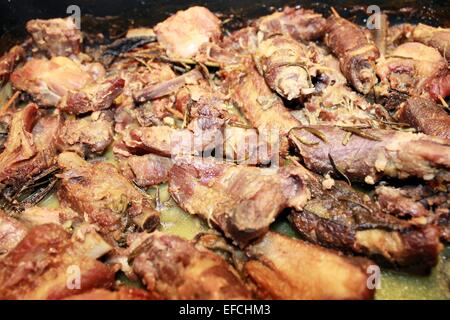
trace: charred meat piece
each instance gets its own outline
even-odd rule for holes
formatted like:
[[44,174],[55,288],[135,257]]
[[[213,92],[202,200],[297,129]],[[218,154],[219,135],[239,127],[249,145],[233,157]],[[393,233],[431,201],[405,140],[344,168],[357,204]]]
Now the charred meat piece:
[[169,192],[178,204],[186,211],[191,214],[197,214],[223,231],[225,235],[240,246],[244,246],[267,232],[269,226],[283,209],[291,207],[301,210],[309,196],[309,194],[295,168],[291,167],[271,168],[260,168],[222,163],[206,159],[196,158],[178,158],[169,173]]
[[32,35],[34,41],[39,49],[47,51],[52,57],[76,55],[80,53],[82,40],[82,33],[77,27],[73,18],[69,17],[64,19],[59,18],[46,20],[29,20],[26,26],[27,31]]
[[379,51],[374,44],[366,35],[360,27],[345,19],[332,14],[327,21],[327,33],[325,37],[325,43],[339,59],[341,69],[343,73],[356,90],[363,94],[368,94],[377,82],[377,78],[375,72],[375,60],[380,56]]
[[0,155],[0,183],[4,185],[14,185],[20,187],[29,179],[55,164],[56,148],[56,139],[60,123],[60,119],[59,115],[40,117],[37,104],[30,104],[13,114],[10,129],[7,140],[5,144],[5,149]]
[[99,82],[89,84],[78,91],[69,91],[62,99],[58,105],[59,109],[70,114],[80,114],[107,109],[111,106],[114,100],[122,93],[125,83],[124,79],[118,78],[113,78],[109,79],[106,79]]
[[306,54],[306,48],[301,44],[295,40],[286,36],[275,36],[261,42],[254,56],[254,59],[259,72],[263,75],[270,88],[289,100],[295,99],[308,94],[312,93],[314,89],[310,80],[309,74],[307,69],[309,60]]
[[283,11],[274,13],[256,20],[255,26],[267,37],[277,34],[285,34],[290,36],[296,40],[308,41],[315,40],[322,37],[325,32],[326,21],[322,15],[310,10],[290,8],[291,7],[286,7]]
[[293,128],[298,126],[299,122],[292,116],[279,97],[270,90],[262,76],[258,74],[253,65],[249,63],[247,70],[242,73],[238,71],[234,71],[226,77],[233,98],[237,103],[240,109],[252,126],[260,131],[269,130],[280,130],[281,134],[285,135]]
[[450,140],[402,131],[375,129],[361,129],[353,127],[310,126],[293,130],[290,135],[291,140],[297,147],[307,167],[315,172],[323,174],[334,172],[338,175],[344,175],[351,180],[363,181],[369,184],[373,184],[385,176],[403,179],[410,177],[417,177],[427,180],[449,181],[450,153]]
[[27,227],[22,223],[16,219],[8,215],[2,211],[0,211],[0,260],[6,255],[24,238],[28,231]]
[[122,174],[141,188],[147,188],[151,186],[167,182],[169,172],[172,166],[172,161],[168,158],[163,157],[152,154],[146,154],[148,155],[126,157],[120,160],[120,166]]
[[114,124],[111,112],[105,111],[103,112],[95,112],[90,115],[83,118],[70,120],[71,119],[66,119],[60,129],[58,136],[58,142],[57,146],[60,151],[71,151],[76,153],[83,157],[89,157],[103,153],[113,141],[113,126]]
[[446,59],[448,62],[450,59],[450,28],[437,28],[429,26],[425,24],[419,23],[414,29],[412,33],[412,39],[414,40],[435,48],[439,50],[439,51]]
[[0,57],[0,86],[1,86],[8,81],[11,73],[14,69],[17,64],[23,59],[25,55],[25,51],[23,47],[16,45],[10,49],[7,53]]
[[63,171],[59,176],[61,180],[58,196],[61,202],[77,212],[89,222],[98,226],[102,234],[108,235],[114,239],[120,238],[120,232],[125,230],[131,222],[144,230],[152,230],[159,224],[159,214],[152,208],[150,200],[144,192],[140,191],[127,179],[121,175],[116,167],[108,163],[88,163],[74,153],[66,152],[59,155],[58,162]]
[[396,118],[402,123],[406,123],[417,129],[417,131],[430,135],[450,139],[450,115],[440,106],[427,99],[416,97],[412,97],[402,104],[396,114]]
[[148,290],[155,294],[158,299],[192,300],[196,299],[211,300],[251,299],[251,294],[240,279],[236,271],[219,256],[205,249],[196,247],[191,243],[179,237],[155,232],[134,252],[133,269],[136,274],[141,277]]
[[62,97],[72,90],[76,91],[80,90],[88,84],[94,81],[93,75],[85,70],[82,66],[70,59],[65,57],[55,57],[50,60],[34,58],[30,60],[22,67],[15,70],[11,76],[11,81],[13,86],[30,94],[37,103],[42,106],[56,106]]
[[379,206],[366,195],[353,189],[344,182],[336,180],[331,186],[321,177],[303,169],[305,185],[311,192],[311,199],[307,203],[302,211],[293,211],[290,217],[291,222],[304,238],[315,243],[349,252],[366,255],[378,260],[383,263],[408,268],[415,271],[427,271],[436,264],[438,255],[442,248],[439,239],[439,229],[431,225],[417,226],[398,219],[388,214],[383,213]]
[[[100,236],[93,231],[87,229],[78,235],[76,231],[72,238],[62,227],[54,224],[45,224],[31,229],[25,237],[5,258],[0,261],[0,298],[5,299],[61,299],[74,294],[81,293],[99,287],[110,287],[114,282],[114,272],[107,266],[96,260],[110,250],[111,248]],[[81,276],[80,282],[76,282],[76,275],[78,271]],[[75,271],[74,266],[79,267]],[[72,276],[74,280],[70,281]]]
[[118,300],[152,300],[152,294],[142,289],[124,286],[120,286],[117,290],[113,291],[104,289],[94,289],[90,291],[76,295],[73,295],[65,298],[64,300]]
[[368,281],[367,267],[370,265],[370,261],[356,258],[348,258],[330,250],[299,240],[287,237],[270,231],[258,242],[249,246],[245,251],[250,259],[245,264],[244,269],[249,278],[255,283],[258,289],[259,296],[264,299],[312,300],[329,299],[341,300],[372,299],[374,295],[374,290],[370,290],[367,285]]
[[437,100],[438,93],[444,97],[450,92],[450,77],[447,76],[448,72],[447,63],[437,50],[433,48],[417,42],[410,42],[402,44],[389,54],[386,59],[382,58],[377,63],[376,71],[381,80],[379,85],[376,89],[377,95],[385,96],[391,94],[390,90],[414,96],[425,95]]
[[210,41],[218,40],[221,34],[220,20],[214,14],[204,7],[195,6],[183,11],[179,11],[164,21],[156,25],[154,29],[159,43],[166,49],[168,56],[176,58],[189,58],[194,56],[198,51],[200,46]]

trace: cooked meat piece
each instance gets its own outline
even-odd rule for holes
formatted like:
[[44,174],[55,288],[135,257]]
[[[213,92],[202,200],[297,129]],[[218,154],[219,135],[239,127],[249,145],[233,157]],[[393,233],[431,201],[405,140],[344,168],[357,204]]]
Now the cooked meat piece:
[[[293,130],[290,135],[291,140],[297,147],[307,167],[315,172],[323,174],[334,172],[338,174],[345,174],[350,180],[363,181],[369,184],[373,184],[385,176],[403,179],[410,177],[417,177],[427,180],[435,179],[449,182],[450,152],[450,140],[407,132],[391,130],[375,129],[342,128],[327,126],[311,126]],[[351,137],[347,136],[351,133]]]
[[60,151],[73,151],[83,157],[89,157],[95,155],[102,154],[113,141],[113,128],[114,124],[111,112],[105,111],[107,112],[95,112],[90,115],[83,118],[70,120],[71,119],[66,119],[60,129],[58,137],[58,144],[57,146]]
[[255,25],[266,37],[269,37],[276,34],[284,34],[289,35],[296,40],[308,41],[315,40],[323,36],[325,32],[326,21],[321,14],[316,13],[312,10],[298,9],[287,7],[283,11],[274,13],[256,20]]
[[22,46],[16,45],[10,49],[10,50],[0,57],[0,86],[3,86],[9,79],[10,75],[13,71],[16,65],[23,59],[25,55],[25,51]]
[[251,63],[244,72],[234,71],[227,76],[228,84],[233,98],[237,103],[240,109],[253,127],[259,130],[260,133],[267,130],[271,131],[280,130],[282,135],[286,135],[292,128],[299,126],[299,122],[294,118],[283,104],[282,100],[274,93],[270,89],[267,85],[263,77],[259,75]]
[[430,214],[422,203],[418,202],[418,200],[408,196],[407,190],[392,187],[384,186],[380,186],[376,188],[376,194],[377,200],[383,210],[388,213],[400,217],[410,217],[414,218],[419,217],[425,217]]
[[[114,282],[114,272],[107,266],[96,260],[112,248],[94,231],[88,230],[79,235],[75,232],[73,238],[61,227],[54,224],[44,224],[31,229],[25,237],[5,258],[0,261],[0,299],[23,299],[27,300],[44,299],[60,299],[100,287],[111,287]],[[76,279],[79,273],[80,278]]]
[[115,128],[116,132],[123,133],[127,127],[137,124],[142,126],[163,125],[163,119],[168,116],[172,116],[170,110],[174,103],[174,99],[170,94],[157,98],[152,99],[139,106],[134,99],[145,88],[149,90],[176,77],[169,64],[154,62],[147,62],[144,67],[134,59],[123,59],[116,62],[109,71],[116,76],[125,80],[125,86],[122,93],[115,102],[117,106],[115,110],[115,116],[116,124]]
[[156,25],[154,29],[159,43],[165,48],[168,56],[176,58],[189,58],[194,56],[198,51],[201,45],[210,41],[218,40],[221,34],[220,20],[214,14],[204,7],[195,6],[183,11],[179,11],[164,21]]
[[220,229],[239,246],[243,246],[266,233],[270,225],[282,210],[289,207],[301,209],[308,198],[309,194],[295,168],[291,167],[281,167],[277,169],[241,166],[199,158],[178,158],[169,173],[169,192],[181,208],[191,214],[197,214]]
[[398,219],[388,214],[383,213],[379,206],[366,195],[353,189],[343,181],[336,181],[329,187],[323,178],[308,171],[299,166],[299,170],[303,169],[303,180],[306,186],[311,192],[311,199],[307,203],[302,211],[293,211],[290,218],[295,228],[308,240],[325,246],[359,254],[367,255],[382,262],[409,268],[416,271],[427,271],[437,263],[437,258],[442,246],[439,241],[439,229],[431,225],[417,226]]
[[388,46],[389,51],[393,51],[392,50],[399,45],[400,45],[410,39],[415,26],[409,23],[404,23],[400,24],[394,25],[388,28],[387,39],[386,44],[387,42]]
[[248,247],[246,252],[250,259],[245,265],[245,272],[256,285],[258,289],[259,296],[264,299],[315,300],[333,299],[338,300],[372,299],[375,291],[368,288],[368,278],[367,267],[371,264],[368,260],[353,258],[348,258],[330,250],[272,232],[270,232],[258,242]]
[[140,103],[155,99],[164,97],[177,91],[182,87],[187,84],[197,83],[203,76],[199,70],[195,69],[175,78],[157,84],[144,87],[143,89],[135,93],[134,96],[135,100]]
[[101,233],[116,239],[120,236],[120,232],[125,230],[131,222],[143,229],[152,230],[159,224],[159,214],[152,208],[150,200],[144,192],[138,190],[129,180],[122,176],[114,165],[107,163],[88,163],[74,153],[66,152],[60,154],[58,158],[59,166],[63,169],[63,173],[59,175],[61,183],[58,193],[60,201],[77,212],[89,222],[98,226]]
[[10,129],[7,140],[5,144],[5,149],[0,155],[0,183],[4,185],[16,185],[21,187],[29,179],[55,164],[56,148],[55,146],[57,134],[60,124],[60,119],[59,115],[39,117],[38,106],[34,104],[30,104],[13,114]]
[[118,78],[109,78],[111,79],[106,79],[100,82],[92,83],[87,85],[80,90],[76,91],[68,91],[66,95],[62,99],[58,105],[59,109],[70,114],[81,114],[93,111],[98,111],[108,109],[116,98],[122,93],[125,83],[124,79]]
[[279,159],[279,146],[273,137],[264,135],[264,132],[260,135],[256,129],[227,126],[224,131],[224,145],[222,150],[216,147],[215,152],[215,157],[218,158],[218,156],[223,150],[225,159],[234,161],[239,164],[252,165],[262,164],[263,165],[274,165]]
[[146,285],[147,289],[160,299],[181,300],[192,300],[196,299],[209,300],[230,300],[235,299],[242,300],[251,298],[251,294],[240,279],[236,271],[224,260],[219,256],[205,249],[195,246],[191,243],[179,237],[155,232],[134,252],[133,269]]
[[306,54],[307,48],[292,38],[285,36],[274,36],[260,43],[259,47],[254,55],[254,59],[259,72],[265,79],[270,88],[289,100],[295,99],[304,96],[313,92],[314,88],[309,78],[308,67],[309,60]]
[[363,94],[368,94],[377,82],[377,78],[375,72],[375,60],[380,56],[379,51],[374,44],[366,35],[364,31],[357,25],[343,18],[333,15],[327,19],[327,33],[325,37],[325,43],[339,59],[341,69],[343,73],[356,90]]
[[437,225],[440,229],[442,240],[449,242],[450,236],[450,222],[449,218],[450,214],[450,194],[445,190],[433,189],[427,186],[420,185],[416,186],[407,186],[398,188],[383,186],[376,188],[376,196],[377,202],[384,212],[406,219],[412,223],[421,225],[430,224]]
[[186,129],[178,129],[166,126],[144,127],[133,129],[124,138],[124,142],[128,149],[153,153],[167,157],[183,154],[191,155],[205,153],[209,152],[218,146],[222,146],[224,142],[223,137],[223,132],[226,120],[225,118],[229,116],[226,110],[222,109],[221,100],[216,100],[214,97],[210,99],[205,97],[195,97],[196,101],[190,98],[189,106],[187,107],[186,114],[189,115],[190,121]]
[[75,91],[80,90],[88,84],[93,82],[93,77],[90,73],[83,70],[82,66],[70,59],[65,57],[55,57],[50,60],[34,58],[30,60],[22,67],[14,71],[11,76],[11,81],[14,87],[29,93],[40,106],[56,106],[62,97],[72,90]]
[[148,154],[141,156],[131,156],[120,160],[120,166],[122,174],[141,188],[147,188],[151,186],[160,184],[168,181],[168,173],[172,166],[172,162],[170,159],[152,154]]
[[304,103],[305,108],[291,112],[301,123],[306,125],[325,124],[346,126],[357,125],[371,125],[376,126],[378,118],[376,112],[377,106],[368,102],[364,97],[351,90],[346,85],[340,84],[334,84],[324,88],[320,93],[314,94]]
[[436,99],[435,93],[439,94],[441,90],[444,98],[450,91],[450,78],[446,80],[448,72],[447,67],[447,63],[437,50],[417,42],[408,42],[397,47],[386,59],[382,58],[378,60],[376,71],[381,80],[380,85],[376,89],[378,95],[389,95],[391,90],[415,96],[422,95],[429,95],[431,98]]
[[412,39],[415,41],[420,42],[432,47],[436,48],[446,59],[448,62],[450,59],[450,28],[437,28],[429,26],[425,24],[419,23],[414,29],[412,33]]
[[19,219],[27,226],[32,227],[49,223],[62,225],[66,226],[70,226],[74,224],[79,224],[82,222],[78,214],[72,210],[68,208],[54,208],[56,209],[34,206],[27,209],[20,213]]
[[258,42],[257,29],[258,28],[250,26],[251,27],[245,27],[241,29],[234,31],[230,35],[225,36],[221,44],[220,44],[222,48],[229,52],[233,52],[237,54],[253,54],[256,50],[258,46],[259,40]]
[[401,122],[406,123],[417,129],[420,132],[430,135],[450,139],[450,115],[440,106],[427,99],[416,97],[412,97],[402,104],[396,114],[397,119]]
[[67,297],[65,300],[127,300],[151,300],[152,297],[150,293],[144,290],[136,288],[124,286],[121,286],[118,290],[114,291],[103,289],[94,289],[90,291],[80,294]]
[[29,20],[26,26],[27,31],[32,35],[34,41],[39,49],[47,51],[52,57],[61,56],[69,56],[73,54],[77,55],[81,52],[82,34],[81,32],[77,27],[73,18],[69,17],[64,19],[59,18],[46,20]]
[[[138,154],[140,152],[154,153],[161,156],[168,157],[174,157],[178,155],[197,155],[215,148],[216,144],[215,145],[216,140],[214,136],[208,135],[203,136],[203,130],[199,130],[196,135],[191,131],[187,129],[176,129],[166,126],[158,126],[152,127],[140,128],[131,130],[130,135],[125,137],[124,140],[126,146],[132,150],[136,150]],[[216,134],[220,134],[222,130],[214,130]]]
[[28,231],[26,226],[22,223],[16,219],[7,215],[7,214],[0,210],[0,260],[5,256],[24,238]]

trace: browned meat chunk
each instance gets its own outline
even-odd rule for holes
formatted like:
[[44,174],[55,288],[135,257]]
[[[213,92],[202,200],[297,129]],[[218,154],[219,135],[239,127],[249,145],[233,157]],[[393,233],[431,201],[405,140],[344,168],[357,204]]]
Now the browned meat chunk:
[[2,211],[0,211],[0,260],[6,255],[24,238],[27,233],[27,227],[22,223],[14,218],[11,217]]
[[286,7],[283,11],[274,13],[270,15],[261,18],[256,21],[255,24],[259,30],[267,37],[277,34],[286,34],[297,40],[302,40],[306,41],[315,40],[323,36],[325,32],[326,21],[321,14],[316,13],[312,10],[298,9]]
[[221,34],[220,21],[217,17],[206,8],[197,6],[193,6],[186,10],[178,12],[159,24],[154,28],[158,41],[166,50],[167,54],[171,57],[189,58],[194,56],[202,45],[212,40],[218,40]]
[[121,286],[118,290],[112,291],[104,289],[96,289],[80,294],[67,297],[65,300],[119,300],[151,300],[152,298],[151,294],[144,290],[136,288],[124,286]]
[[46,20],[29,20],[26,26],[27,31],[31,34],[35,43],[41,50],[45,50],[52,56],[69,56],[73,54],[77,55],[81,52],[82,34],[81,32],[77,27],[74,20],[70,17],[63,19],[59,18]]
[[282,210],[288,207],[294,207],[300,211],[308,198],[309,194],[295,168],[291,167],[282,167],[278,169],[250,167],[216,162],[211,160],[198,158],[181,158],[176,160],[169,174],[169,191],[177,203],[185,210],[190,213],[199,215],[209,222],[215,225],[237,244],[243,246],[266,233],[270,225]]
[[50,60],[42,59],[31,59],[22,67],[14,71],[11,76],[11,81],[14,87],[27,92],[42,106],[56,106],[62,97],[72,90],[75,91],[80,90],[87,85],[95,80],[95,77],[82,66],[70,59],[65,57],[55,57]]
[[260,132],[269,130],[279,130],[282,135],[286,135],[291,129],[298,126],[299,122],[294,118],[283,104],[282,100],[274,93],[270,89],[267,85],[263,77],[259,75],[251,63],[247,70],[243,73],[235,71],[228,75],[227,79],[233,99],[237,102],[240,109],[253,127],[258,129]]
[[142,278],[148,290],[155,294],[158,299],[190,300],[197,299],[214,300],[247,299],[251,298],[251,294],[240,279],[236,271],[219,256],[205,249],[196,247],[190,242],[178,237],[155,232],[134,253],[133,269],[138,276]]
[[93,155],[102,154],[113,141],[113,125],[112,114],[109,112],[97,112],[80,119],[68,120],[70,119],[65,120],[58,134],[58,144],[57,146],[60,151],[72,151],[84,157],[88,157]]
[[107,163],[88,163],[74,153],[66,152],[59,155],[58,160],[59,166],[63,169],[63,173],[59,175],[61,183],[58,193],[60,201],[77,212],[89,222],[98,226],[101,233],[117,239],[131,221],[144,230],[152,230],[159,224],[159,214],[152,208],[150,200],[143,192],[138,190],[131,182],[120,174],[114,165]]
[[408,42],[397,47],[386,59],[382,58],[377,63],[376,71],[381,80],[380,85],[375,88],[378,95],[385,96],[391,94],[390,90],[414,96],[425,95],[437,100],[436,94],[441,94],[444,98],[450,91],[450,78],[447,79],[448,70],[447,63],[437,50],[417,42]]
[[369,184],[373,184],[385,176],[403,179],[410,177],[417,177],[427,180],[435,179],[449,182],[450,152],[450,140],[407,132],[391,130],[375,129],[342,128],[327,126],[312,126],[293,130],[289,136],[297,147],[307,167],[315,172],[323,174],[334,172],[338,174],[345,174],[350,180],[363,181]]
[[327,22],[327,33],[325,37],[325,43],[339,59],[342,72],[355,89],[363,94],[368,94],[377,82],[377,78],[375,72],[375,61],[380,55],[378,50],[372,41],[366,35],[360,27],[343,18],[332,15]]
[[437,225],[440,229],[441,237],[442,241],[450,242],[450,194],[445,190],[433,189],[427,186],[419,185],[417,186],[407,186],[398,188],[383,186],[376,188],[376,194],[377,202],[385,213],[397,216],[414,224],[422,225],[429,224]]
[[48,208],[35,206],[26,209],[20,213],[19,220],[29,227],[32,227],[49,223],[62,225],[67,226],[71,226],[82,223],[82,220],[77,213],[72,210],[68,208]]
[[167,182],[168,180],[168,174],[172,166],[172,162],[170,159],[152,154],[140,156],[132,156],[120,160],[120,167],[123,175],[140,187],[145,188],[155,185]]
[[382,209],[386,212],[393,215],[400,217],[410,217],[414,218],[427,216],[429,213],[428,211],[422,203],[418,202],[418,200],[408,196],[408,191],[403,189],[385,186],[381,186],[376,188],[376,192],[377,200]]
[[70,114],[81,114],[93,111],[99,111],[109,108],[117,97],[122,93],[125,83],[124,79],[118,78],[112,78],[110,79],[106,79],[100,82],[89,84],[78,91],[69,91],[62,99],[58,105],[58,108]]
[[349,258],[327,249],[269,231],[263,239],[247,248],[246,252],[250,259],[245,265],[245,272],[256,285],[261,299],[312,300],[334,299],[339,300],[372,299],[375,291],[368,288],[368,278],[367,267],[371,264],[368,260]]
[[270,88],[289,100],[295,99],[313,92],[314,88],[309,78],[307,67],[309,60],[306,54],[307,50],[305,46],[290,37],[284,36],[275,36],[261,42],[254,56],[254,59],[259,72],[265,79]]
[[414,41],[417,41],[438,49],[441,54],[449,61],[450,59],[450,28],[438,28],[432,27],[421,23],[415,27],[412,33],[412,37]]
[[[94,231],[87,230],[81,235],[72,237],[60,226],[53,224],[44,224],[30,230],[26,236],[5,258],[0,261],[0,298],[5,299],[60,299],[100,287],[110,287],[114,282],[114,273],[109,267],[96,260],[112,248]],[[81,278],[77,279],[78,271]]]
[[[152,127],[148,127],[135,129],[131,130],[130,135],[125,137],[124,141],[127,147],[133,150],[150,153],[154,153],[161,156],[168,157],[185,154],[200,154],[215,147],[215,139],[209,141],[207,138],[203,139],[202,130],[198,133],[198,139],[196,140],[193,132],[187,129],[177,129],[166,126],[156,126]],[[219,129],[216,133],[221,134]]]
[[439,229],[431,225],[416,225],[403,221],[383,212],[379,206],[366,195],[353,189],[344,182],[340,181],[335,181],[331,184],[321,177],[310,172],[303,168],[303,179],[306,188],[310,190],[312,195],[302,211],[293,211],[290,218],[295,228],[308,240],[322,245],[353,253],[367,255],[381,262],[408,268],[417,271],[427,271],[436,264],[438,255],[442,248],[439,239],[440,235]]
[[440,106],[427,99],[416,97],[408,99],[398,110],[396,116],[399,121],[410,125],[419,131],[429,135],[450,139],[450,115]]
[[39,117],[38,106],[34,104],[30,104],[13,114],[11,125],[7,140],[5,144],[5,149],[0,155],[0,182],[3,186],[8,185],[21,185],[27,180],[55,164],[56,148],[55,146],[57,134],[60,124],[60,120],[59,116],[53,116]]
[[10,75],[13,71],[16,65],[23,59],[25,55],[25,49],[21,46],[14,46],[6,53],[0,57],[0,87],[9,80]]

